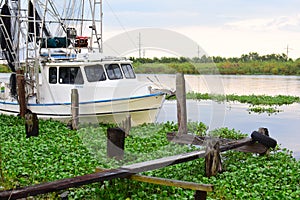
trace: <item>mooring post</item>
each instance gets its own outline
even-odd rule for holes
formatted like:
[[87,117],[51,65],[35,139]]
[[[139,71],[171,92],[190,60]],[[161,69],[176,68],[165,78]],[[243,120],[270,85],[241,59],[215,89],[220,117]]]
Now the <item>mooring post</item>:
[[194,197],[194,200],[206,200],[207,194],[207,192],[206,191],[202,191],[196,190]]
[[207,140],[207,145],[205,155],[205,168],[206,176],[208,177],[215,176],[218,172],[222,172],[222,165],[220,153],[220,142],[211,138]]
[[178,134],[187,134],[187,120],[186,101],[186,92],[184,74],[182,73],[177,73],[176,76],[176,91],[177,107],[177,111],[178,129]]
[[23,117],[24,117],[27,109],[26,106],[25,89],[25,84],[24,71],[20,69],[18,69],[17,72],[17,83],[18,91],[17,89],[18,94],[19,106],[20,112],[20,116]]
[[25,124],[26,138],[28,138],[32,136],[38,136],[39,134],[39,121],[36,113],[32,113],[31,111],[27,111],[27,113],[25,115]]
[[78,90],[76,89],[72,89],[71,92],[71,106],[72,122],[72,128],[73,130],[77,130],[78,129],[79,119],[78,117],[79,113],[79,99]]
[[109,158],[113,158],[113,157],[117,160],[122,160],[124,156],[124,152],[125,136],[125,132],[120,128],[108,128],[107,131],[107,155]]
[[126,116],[124,120],[121,121],[123,122],[121,122],[119,127],[123,129],[125,133],[126,138],[129,134],[131,127],[131,116],[130,114]]

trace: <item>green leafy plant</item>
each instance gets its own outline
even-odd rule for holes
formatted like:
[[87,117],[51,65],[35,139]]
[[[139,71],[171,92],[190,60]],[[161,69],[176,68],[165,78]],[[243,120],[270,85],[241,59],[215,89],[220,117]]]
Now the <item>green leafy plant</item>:
[[251,105],[268,105],[270,106],[275,105],[279,105],[279,106],[283,105],[287,105],[300,102],[300,97],[294,96],[277,95],[277,96],[257,95],[241,95],[227,94],[229,95],[216,94],[200,93],[190,92],[186,95],[188,99],[203,100],[207,100],[224,101],[236,101],[242,103],[247,103]]
[[187,123],[188,132],[190,132],[196,135],[202,136],[206,135],[206,131],[207,131],[209,127],[202,122],[191,122],[191,121]]
[[248,109],[248,111],[256,113],[265,113],[272,114],[277,113],[283,111],[274,106],[290,105],[288,104],[299,103],[300,103],[300,97],[294,96],[289,96],[279,95],[275,96],[259,95],[236,95],[232,94],[226,95],[218,94],[214,94],[189,92],[188,94],[187,92],[187,99],[202,100],[211,100],[219,102],[229,101],[234,102],[246,103],[250,105]]
[[[64,124],[50,120],[39,120],[40,132],[39,137],[25,138],[24,121],[17,117],[0,115],[0,135],[2,170],[4,181],[0,182],[0,190],[26,186],[76,176],[93,173],[96,167],[105,168],[114,168],[126,164],[150,160],[166,156],[179,154],[195,150],[189,146],[173,144],[167,141],[166,133],[176,131],[178,127],[176,123],[170,122],[163,124],[145,124],[137,127],[133,127],[125,142],[125,157],[123,161],[118,161],[106,158],[106,131],[108,126],[104,125],[98,126],[84,126],[78,132],[67,129]],[[208,193],[208,199],[300,199],[299,185],[300,175],[300,161],[293,159],[289,150],[275,148],[268,157],[232,151],[221,154],[226,171],[210,178],[204,177],[204,159],[200,158],[192,161],[174,165],[151,171],[144,172],[143,175],[201,183],[214,184],[214,191]],[[138,182],[127,179],[114,179],[109,181],[87,185],[77,188],[69,188],[69,199],[189,199],[193,199],[194,191],[185,189]],[[207,133],[215,136],[222,137],[240,138],[247,135],[233,129],[223,128]],[[200,123],[189,123],[190,130],[198,130],[202,132],[207,127]],[[59,199],[59,193],[50,193],[36,197],[38,199]]]
[[221,138],[234,139],[240,139],[244,138],[248,136],[248,134],[244,134],[239,131],[240,130],[230,129],[226,127],[221,127],[223,128],[219,128],[211,131],[207,134],[210,136]]
[[268,113],[269,115],[272,114],[282,112],[282,110],[280,110],[275,107],[266,107],[256,106],[252,106],[254,107],[249,107],[248,110],[251,115],[252,112],[257,113]]

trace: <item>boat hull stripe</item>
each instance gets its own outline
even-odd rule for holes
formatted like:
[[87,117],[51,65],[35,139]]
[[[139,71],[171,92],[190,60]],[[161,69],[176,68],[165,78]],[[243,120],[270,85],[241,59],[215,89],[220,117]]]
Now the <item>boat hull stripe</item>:
[[[130,100],[143,98],[147,97],[151,97],[164,95],[164,93],[156,93],[154,94],[147,95],[141,96],[132,97],[126,98],[118,98],[114,99],[100,100],[93,101],[79,102],[79,104],[85,104],[102,103],[108,102],[119,101]],[[71,102],[67,102],[69,103],[55,103],[37,104],[28,104],[28,106],[49,106],[66,105],[71,105]],[[19,105],[18,103],[10,102],[0,102],[0,104],[15,105]]]
[[[120,114],[125,113],[142,112],[147,111],[160,109],[160,107],[157,107],[155,108],[140,109],[134,110],[130,110],[115,112],[96,113],[80,114],[79,113],[79,117],[89,116],[94,115],[94,116],[107,115]],[[70,114],[57,114],[41,113],[35,113],[38,115],[43,116],[47,116],[52,117],[50,116],[61,117],[69,117],[72,115]],[[12,111],[10,110],[0,109],[0,111],[13,114],[19,114],[19,112]]]

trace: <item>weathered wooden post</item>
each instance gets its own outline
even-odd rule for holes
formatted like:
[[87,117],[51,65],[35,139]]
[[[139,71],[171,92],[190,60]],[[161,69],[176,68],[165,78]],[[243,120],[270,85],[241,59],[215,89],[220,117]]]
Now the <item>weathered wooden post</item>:
[[72,89],[71,92],[71,106],[72,122],[72,128],[73,130],[77,130],[78,129],[79,119],[78,117],[79,113],[79,99],[78,90],[76,89]]
[[119,127],[123,129],[125,133],[126,138],[129,134],[131,127],[131,115],[129,115],[131,114],[127,115],[125,119],[123,120],[122,121],[119,125]]
[[25,84],[24,71],[20,69],[18,69],[17,72],[17,87],[19,106],[20,112],[20,116],[23,117],[24,117],[27,109],[26,106],[25,89]]
[[222,166],[220,152],[220,143],[216,139],[210,138],[207,142],[206,146],[207,144],[205,155],[205,166],[206,176],[208,177],[215,176],[218,172],[222,172]]
[[107,156],[110,158],[114,157],[117,160],[122,160],[124,156],[124,152],[125,136],[125,132],[120,128],[108,128],[107,131]]
[[194,200],[206,200],[207,194],[207,192],[205,191],[196,190],[194,197]]
[[186,101],[186,92],[184,74],[182,73],[177,73],[176,76],[176,91],[177,107],[177,111],[178,129],[178,134],[187,134],[187,120]]
[[35,113],[33,113],[29,110],[28,109],[25,115],[25,124],[26,134],[26,138],[28,138],[32,136],[38,136],[39,132],[39,122],[37,116],[37,114]]

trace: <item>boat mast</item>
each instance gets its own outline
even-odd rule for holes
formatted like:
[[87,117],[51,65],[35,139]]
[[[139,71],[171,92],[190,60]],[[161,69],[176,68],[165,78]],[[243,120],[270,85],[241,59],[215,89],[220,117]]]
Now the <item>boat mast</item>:
[[101,36],[100,41],[101,39],[100,43],[101,45],[100,49],[100,52],[103,53],[103,9],[102,11],[103,7],[102,0],[101,1],[100,10],[99,14],[100,12],[100,34]]
[[27,91],[26,91],[28,99],[28,97],[36,95],[36,102],[38,103],[40,102],[39,79],[40,60],[39,56],[40,46],[41,40],[37,38],[42,38],[43,33],[43,29],[42,31],[43,25],[42,20],[37,11],[38,3],[34,0],[30,0],[28,1],[27,26],[26,47],[25,70],[25,77],[28,84]]
[[21,18],[21,12],[19,8],[21,7],[21,1],[17,0],[13,1],[12,0],[12,4],[13,10],[14,12],[16,17],[15,18],[16,22],[15,24],[17,29],[16,34],[16,38],[15,36],[14,41],[15,47],[14,47],[16,54],[16,59],[15,63],[16,69],[20,69],[21,68],[19,55],[20,53],[19,44],[19,40],[21,33],[20,28],[21,30],[21,22],[20,24]]
[[6,0],[1,2],[1,6],[0,27],[1,41],[0,39],[2,54],[7,61],[8,65],[12,72],[10,79],[10,92],[11,96],[15,98],[17,97],[16,78],[16,69],[20,69],[19,48],[19,40],[18,36],[20,35],[20,8],[19,10],[20,5],[20,1],[16,0],[10,1]]
[[81,16],[81,20],[80,33],[81,37],[83,34],[83,29],[84,15],[85,4],[83,3],[86,1],[82,0],[82,9],[81,13],[82,11]]
[[[97,43],[99,52],[101,53],[103,52],[103,48],[102,31],[102,22],[103,18],[102,5],[102,0],[89,0],[90,4],[92,16],[92,26],[88,27],[92,29],[90,43],[90,47],[92,48],[94,40],[95,40],[95,43]],[[99,15],[96,15],[97,14]]]

